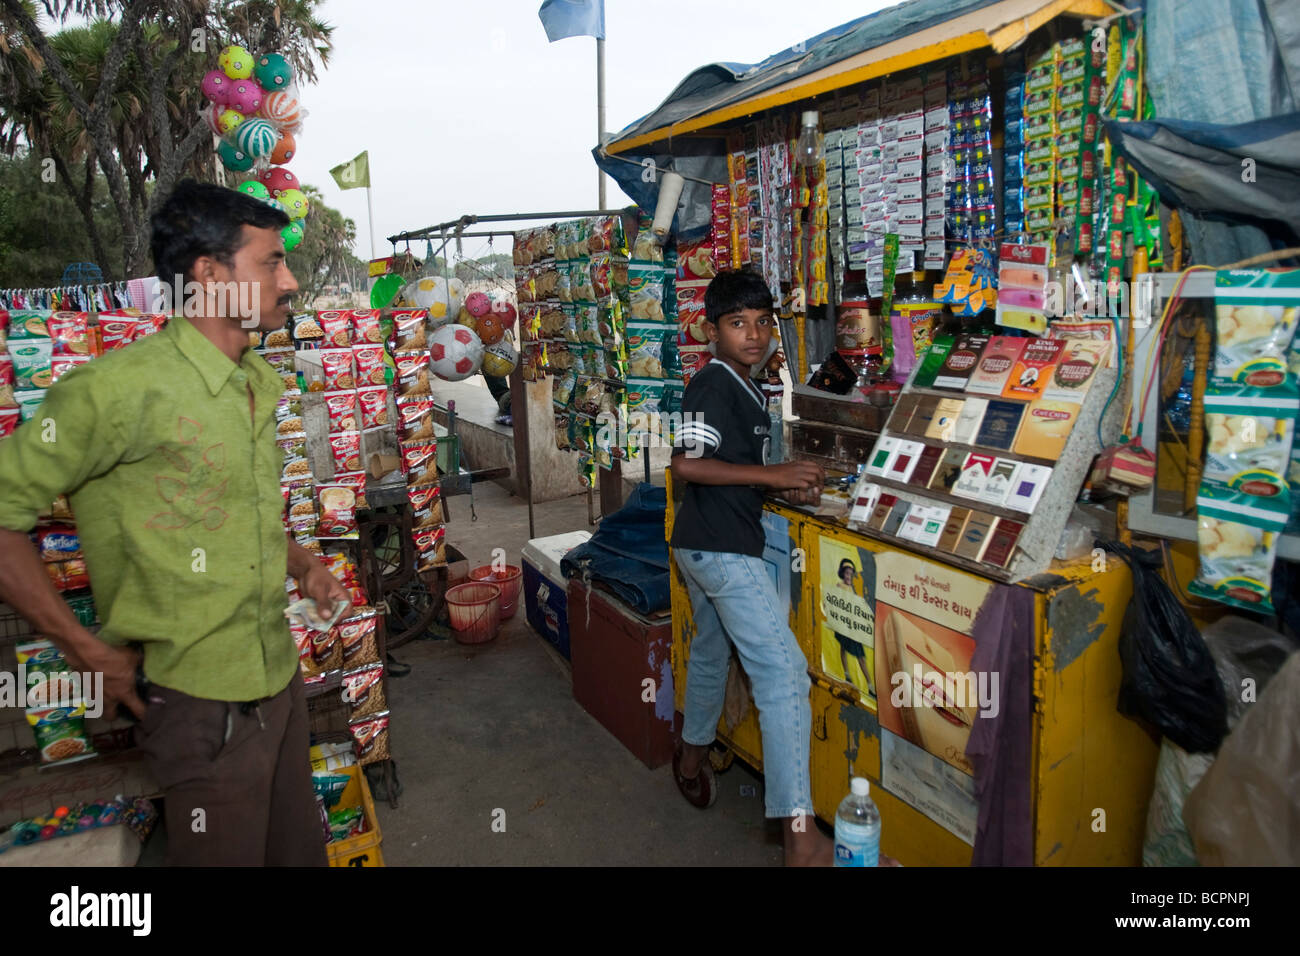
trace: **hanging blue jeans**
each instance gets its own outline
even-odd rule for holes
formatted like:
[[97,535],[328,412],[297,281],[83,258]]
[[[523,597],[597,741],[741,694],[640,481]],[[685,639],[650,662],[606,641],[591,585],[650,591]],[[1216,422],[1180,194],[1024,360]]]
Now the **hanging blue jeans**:
[[751,684],[761,727],[767,818],[813,815],[809,770],[811,726],[810,687],[806,659],[788,625],[788,609],[781,604],[762,559],[741,554],[675,549],[673,553],[688,588],[696,630],[689,649],[682,739],[690,745],[712,744],[724,704],[725,688],[730,658],[729,641],[734,644]]

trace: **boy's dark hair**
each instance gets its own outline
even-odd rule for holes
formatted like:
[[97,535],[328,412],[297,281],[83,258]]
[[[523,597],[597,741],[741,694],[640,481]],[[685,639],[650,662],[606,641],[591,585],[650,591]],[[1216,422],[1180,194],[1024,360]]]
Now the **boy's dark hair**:
[[234,255],[242,245],[241,226],[248,225],[257,228],[283,229],[291,221],[285,212],[247,194],[215,185],[184,179],[152,216],[151,248],[157,277],[169,283],[174,275],[180,274],[190,281],[190,270],[197,257],[210,256],[228,266],[232,264]]
[[773,300],[771,292],[761,275],[747,267],[737,270],[724,270],[719,272],[708,285],[704,298],[706,320],[716,325],[723,315],[745,309],[773,310]]

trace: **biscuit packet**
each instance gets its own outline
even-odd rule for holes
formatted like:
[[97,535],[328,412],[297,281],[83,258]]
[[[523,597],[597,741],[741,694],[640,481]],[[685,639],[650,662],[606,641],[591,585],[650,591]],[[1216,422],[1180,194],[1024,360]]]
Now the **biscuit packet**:
[[383,344],[384,338],[381,322],[381,314],[379,310],[369,309],[356,309],[349,312],[352,328],[352,345],[371,344]]
[[277,439],[306,438],[306,431],[303,416],[302,400],[300,392],[284,393],[277,401],[276,411],[277,431]]
[[332,392],[355,389],[357,383],[354,367],[353,350],[349,348],[323,348],[319,351],[324,373],[325,392]]
[[356,510],[364,510],[370,508],[366,496],[367,475],[362,470],[353,472],[337,472],[332,484],[345,486],[351,489],[354,495]]
[[380,386],[388,384],[394,376],[391,360],[383,346],[369,343],[352,347],[353,354],[356,365],[356,380],[359,386]]
[[1216,273],[1215,290],[1216,332],[1214,375],[1215,383],[1233,383],[1265,388],[1278,387],[1288,379],[1288,351],[1300,317],[1300,273],[1294,270],[1277,272],[1260,270],[1221,270]]
[[629,322],[626,329],[627,365],[627,373],[630,378],[660,379],[665,378],[664,359],[665,338],[676,334],[670,326],[640,322]]
[[1290,381],[1272,388],[1259,388],[1248,386],[1208,386],[1205,393],[1206,455],[1202,480],[1219,483],[1243,494],[1256,497],[1279,497],[1289,502],[1287,472],[1293,446],[1295,419],[1300,408],[1300,389]]
[[324,332],[323,347],[328,348],[349,348],[352,344],[352,320],[349,311],[320,311],[316,313],[317,321]]
[[97,755],[85,725],[86,707],[84,701],[77,701],[72,706],[29,709],[26,713],[27,722],[32,726],[42,764],[69,763],[86,759]]
[[16,341],[28,339],[50,339],[50,333],[48,323],[50,318],[53,314],[52,310],[27,310],[12,310],[8,313],[9,317],[8,337],[11,345]]
[[328,427],[330,435],[357,430],[357,418],[358,394],[356,390],[344,390],[324,392],[324,399],[328,415]]
[[51,384],[57,381],[67,372],[78,366],[86,364],[93,358],[89,355],[55,355],[51,361]]
[[312,475],[310,463],[307,457],[306,442],[305,436],[300,438],[278,440],[277,443],[284,455],[281,479],[283,483],[298,479],[310,478]]
[[359,431],[352,430],[329,434],[329,441],[335,466],[335,472],[354,472],[362,470],[361,449],[361,435]]
[[1274,610],[1271,600],[1271,577],[1278,539],[1289,518],[1288,503],[1279,497],[1267,498],[1253,497],[1218,484],[1207,482],[1202,484],[1197,499],[1198,550],[1200,561],[1198,575],[1187,587],[1192,594],[1259,613],[1272,614]]
[[89,323],[89,312],[60,311],[52,313],[47,322],[47,326],[53,345],[53,354],[57,356],[77,355],[88,356],[93,354],[91,345],[92,341]]
[[11,340],[9,344],[9,353],[12,358],[15,390],[45,389],[51,385],[53,380],[52,362],[53,352],[53,342],[48,338],[34,338],[26,340]]

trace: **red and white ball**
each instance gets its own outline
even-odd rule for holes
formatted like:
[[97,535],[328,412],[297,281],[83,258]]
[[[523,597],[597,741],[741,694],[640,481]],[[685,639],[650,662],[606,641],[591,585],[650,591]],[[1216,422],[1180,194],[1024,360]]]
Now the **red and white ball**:
[[443,326],[432,333],[430,344],[431,370],[440,378],[449,381],[460,381],[478,373],[483,362],[484,346],[477,334],[464,326],[453,324]]

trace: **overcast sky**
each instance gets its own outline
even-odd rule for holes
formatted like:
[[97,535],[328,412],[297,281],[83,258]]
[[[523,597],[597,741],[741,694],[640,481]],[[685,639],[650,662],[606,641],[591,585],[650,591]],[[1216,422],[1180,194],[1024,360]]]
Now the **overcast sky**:
[[[596,143],[595,39],[578,37],[548,43],[537,13],[542,0],[328,0],[320,15],[335,26],[333,59],[317,85],[303,89],[303,105],[310,114],[298,139],[299,152],[289,166],[301,179],[322,189],[330,204],[358,223],[357,255],[369,258],[365,190],[338,190],[327,170],[368,148],[370,154],[377,255],[391,254],[386,236],[453,219],[461,215],[597,208],[597,174],[589,151]],[[689,71],[712,61],[756,62],[796,41],[893,4],[888,0],[606,0],[607,129],[613,133],[654,109]],[[487,253],[486,240],[465,241],[466,256]],[[609,204],[616,207],[629,201],[609,179]],[[509,240],[498,240],[496,250],[509,252]]]

